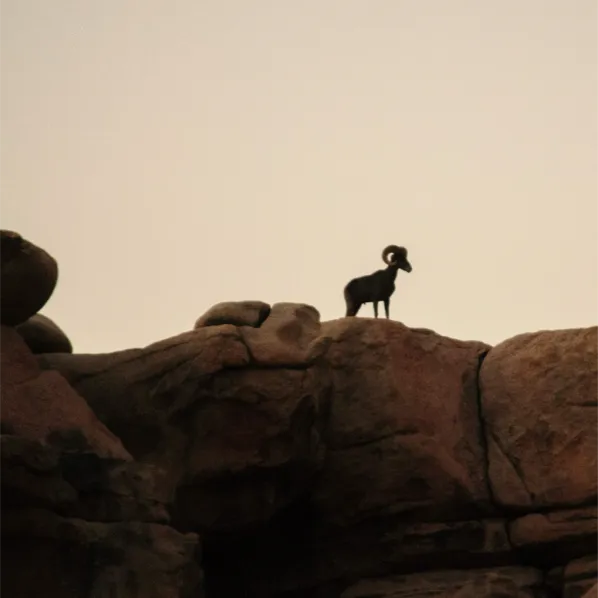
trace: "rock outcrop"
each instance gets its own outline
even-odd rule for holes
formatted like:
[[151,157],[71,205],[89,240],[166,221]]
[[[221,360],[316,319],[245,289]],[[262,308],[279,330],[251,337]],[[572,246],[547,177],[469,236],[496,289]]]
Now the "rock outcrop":
[[0,230],[0,259],[1,263],[0,296],[0,324],[14,326],[22,323],[35,314],[44,306],[52,294],[58,280],[58,266],[56,260],[45,251],[23,238],[17,233],[12,231]]
[[51,319],[41,314],[35,314],[27,320],[16,327],[17,331],[34,354],[49,353],[72,353],[72,345],[69,339],[61,328],[56,325]]
[[8,595],[152,598],[244,596],[266,598],[546,597],[578,598],[595,590],[597,526],[596,416],[597,328],[523,334],[494,347],[475,341],[459,341],[383,319],[347,318],[321,323],[317,310],[308,305],[247,303],[214,306],[190,331],[140,349],[93,355],[48,352],[35,356],[14,328],[2,328],[2,482],[3,588]]
[[59,369],[139,462],[151,464],[167,472],[163,481],[166,492],[175,498],[174,509],[180,519],[201,529],[233,529],[265,522],[307,488],[307,481],[320,466],[323,457],[322,436],[318,431],[322,394],[316,375],[304,364],[268,368],[263,362],[256,363],[240,332],[232,325],[204,328],[150,346],[143,350],[125,351],[108,355],[45,355],[39,360],[46,368]]
[[482,413],[486,424],[490,480],[495,498],[502,506],[517,508],[555,508],[589,504],[596,501],[597,442],[596,425],[597,393],[596,328],[579,330],[561,330],[519,335],[496,346],[484,361],[481,372]]
[[[149,465],[135,461],[117,436],[102,423],[81,395],[76,392],[59,372],[41,370],[30,348],[17,328],[2,326],[0,330],[1,352],[1,427],[0,446],[2,502],[2,558],[1,593],[6,596],[32,597],[47,596],[70,598],[89,597],[155,598],[201,596],[202,580],[200,542],[196,533],[181,533],[170,526],[169,496],[164,494],[160,478],[164,473]],[[15,237],[2,235],[2,309],[8,308],[8,320],[17,325],[35,318],[32,306],[41,307],[49,297],[54,259],[40,251],[22,239],[12,246]],[[4,253],[6,237],[17,258]],[[28,249],[22,262],[20,251],[23,246]]]
[[147,597],[186,596],[185,592],[201,586],[201,570],[196,557],[198,538],[194,533],[182,534],[169,527],[170,516],[167,507],[170,497],[165,495],[159,482],[162,472],[134,460],[118,438],[99,421],[89,406],[58,372],[40,370],[32,354],[15,330],[2,326],[2,415],[1,457],[2,473],[2,593],[8,596],[100,596]]
[[260,301],[243,301],[241,302],[223,302],[215,305],[199,318],[196,320],[195,329],[210,326],[216,326],[224,324],[229,324],[237,326],[247,326],[258,327],[263,323],[270,313],[270,305]]
[[458,341],[437,335],[429,331],[411,330],[399,323],[378,320],[346,318],[323,324],[321,334],[333,340],[326,355],[327,381],[332,387],[331,411],[327,431],[326,473],[314,488],[313,502],[327,520],[346,524],[373,515],[379,516],[403,513],[420,514],[424,518],[454,516],[463,511],[487,512],[489,498],[478,406],[478,363],[491,347],[482,343]]

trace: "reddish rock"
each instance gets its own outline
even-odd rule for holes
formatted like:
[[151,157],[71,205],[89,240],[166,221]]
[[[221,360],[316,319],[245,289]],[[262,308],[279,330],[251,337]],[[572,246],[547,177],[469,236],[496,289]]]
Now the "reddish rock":
[[339,596],[342,589],[356,579],[378,577],[393,571],[410,571],[430,569],[465,569],[508,561],[512,548],[508,539],[505,520],[495,520],[412,523],[398,516],[372,519],[344,527],[322,525],[317,512],[296,510],[290,513],[287,521],[278,521],[249,542],[239,558],[242,565],[242,578],[251,596]]
[[575,598],[583,594],[584,598],[588,596],[596,595],[597,561],[595,554],[573,560],[566,565],[564,569],[563,580],[563,598]]
[[196,406],[196,391],[203,392],[206,383],[224,367],[238,368],[249,363],[249,355],[235,327],[229,325],[203,328],[155,343],[145,348],[100,355],[83,355],[49,354],[40,356],[39,360],[44,368],[57,368],[85,399],[97,415],[123,442],[136,459],[165,471],[163,491],[173,497],[180,480],[185,476],[187,466],[185,457],[189,440],[187,429],[188,417]]
[[536,598],[541,595],[538,591],[543,582],[543,574],[538,569],[518,567],[503,567],[503,568],[461,571],[438,571],[361,581],[343,592],[340,598],[456,598]]
[[59,510],[73,507],[78,499],[78,493],[75,488],[64,479],[61,473],[59,460],[60,456],[57,450],[41,443],[16,436],[3,434],[0,438],[0,445],[2,502],[2,509],[14,507],[40,507]]
[[489,475],[495,499],[502,505],[512,507],[564,507],[590,503],[597,498],[597,327],[584,329],[549,331],[520,335],[506,341],[491,350],[483,363],[480,379],[483,412],[489,452]]
[[325,359],[330,368],[333,393],[327,444],[329,448],[324,472],[315,491],[314,502],[328,519],[341,523],[373,515],[389,514],[418,510],[433,514],[457,512],[467,506],[483,507],[488,500],[477,398],[477,374],[479,361],[489,347],[483,343],[458,341],[425,331],[414,331],[395,321],[348,318],[323,324],[323,334],[333,340]]
[[272,308],[268,317],[258,330],[245,327],[240,329],[244,341],[253,360],[259,364],[267,366],[304,366],[321,357],[327,348],[327,342],[322,342],[319,312],[315,308],[303,304],[277,303]]
[[509,526],[509,536],[513,546],[519,547],[575,540],[587,540],[588,546],[595,546],[597,538],[597,507],[586,507],[588,508],[529,514],[514,520]]
[[[100,356],[44,355],[40,362],[60,370],[137,458],[168,470],[178,524],[211,532],[263,525],[309,491],[313,474],[322,467],[324,426],[327,422],[326,440],[331,450],[311,501],[319,516],[345,523],[365,518],[376,509],[387,516],[422,506],[432,513],[452,512],[487,502],[476,393],[478,360],[488,347],[480,343],[462,343],[424,331],[411,332],[399,323],[358,320],[334,323],[321,334],[316,312],[301,306],[273,306],[271,319],[255,330],[225,326],[206,328],[157,343],[145,349]],[[453,553],[461,541],[469,548],[461,556],[504,551],[496,535],[499,530],[445,529],[438,527],[411,533],[411,553],[396,553],[396,562],[422,557],[418,542],[454,537]],[[287,561],[299,565],[300,587],[347,574],[347,564],[339,570],[335,562],[343,562],[343,549],[322,539],[328,548],[317,567],[300,568],[300,558]],[[383,443],[404,426],[412,426],[416,443],[404,443],[401,434],[388,459],[380,458]],[[369,553],[382,559],[402,542],[374,534]],[[348,539],[355,549],[346,562],[364,563],[360,533]],[[271,570],[271,560],[265,554],[261,565]],[[273,548],[284,556],[283,539]],[[250,553],[243,558],[262,570]],[[351,479],[352,487],[339,474],[339,467]],[[284,583],[292,590],[292,574]],[[357,458],[346,460],[354,447]],[[416,473],[415,464],[427,467]]]
[[[589,426],[568,444],[542,444],[542,414],[523,404],[541,388],[548,406],[554,403],[565,423],[579,407],[567,401],[589,391],[587,376],[578,375],[581,351],[568,335],[536,339],[535,347],[544,347],[531,362],[540,373],[543,350],[555,344],[547,359],[553,369],[538,382],[516,379],[531,368],[513,365],[530,359],[523,349],[485,359],[490,364],[483,412],[479,408],[479,365],[490,348],[482,343],[459,341],[390,321],[353,318],[320,324],[316,310],[302,305],[276,304],[259,328],[222,324],[206,327],[139,349],[104,355],[45,354],[37,358],[42,367],[59,370],[112,432],[116,433],[138,461],[114,467],[61,459],[58,474],[78,494],[75,502],[45,501],[44,508],[64,509],[65,518],[168,521],[169,503],[177,529],[201,531],[205,552],[206,590],[211,598],[242,595],[251,598],[329,598],[369,596],[540,597],[585,590],[591,568],[588,555],[595,553],[595,509],[591,510],[591,483],[581,492],[562,491],[564,506],[518,503],[517,486],[499,486],[512,472],[501,478],[493,441],[514,434],[510,450],[522,457],[527,472],[535,450],[567,451],[577,469],[588,468],[596,462],[576,458],[576,445],[584,456],[597,431]],[[551,399],[545,385],[556,368],[564,381],[563,359],[571,370],[570,385]],[[39,497],[17,478],[11,487],[39,505]],[[14,359],[11,376],[27,380],[28,363]],[[496,503],[488,490],[486,440],[489,447]],[[539,462],[546,477],[553,475],[543,454]],[[591,480],[592,471],[576,473],[577,480]],[[124,578],[114,572],[116,589]],[[28,475],[47,475],[27,468]],[[558,452],[552,457],[563,467]],[[172,595],[181,596],[178,585]]]
[[117,596],[121,598],[182,598],[192,596],[202,597],[201,587],[202,575],[197,561],[201,558],[197,551],[198,537],[194,534],[182,534],[168,527],[155,524],[136,522],[114,523],[98,523],[62,517],[42,509],[21,509],[3,514],[2,529],[2,595],[23,598],[38,598],[43,595],[58,598]]
[[1,269],[0,292],[0,324],[14,326],[20,324],[38,312],[47,302],[54,290],[58,277],[58,268],[57,263],[47,252],[26,240],[17,233],[5,230],[0,230],[0,253]]
[[94,521],[112,522],[117,521],[139,521],[161,523],[170,523],[169,506],[173,499],[162,479],[167,477],[164,471],[149,464],[133,462],[110,462],[94,459],[92,455],[69,455],[61,458],[61,474],[79,493],[77,502],[69,507],[68,514],[73,517]]
[[266,319],[270,312],[270,305],[260,301],[241,301],[239,302],[224,302],[216,304],[212,307],[196,321],[194,328],[196,329],[208,326],[217,326],[227,324],[238,326],[244,326],[259,327]]
[[103,457],[126,460],[130,460],[131,456],[123,447],[119,439],[107,429],[105,425],[98,420],[83,398],[76,393],[58,372],[50,371],[42,372],[32,354],[20,336],[14,329],[2,327],[0,338],[2,375],[0,379],[2,398],[1,421],[10,427],[14,434],[33,440],[45,441],[58,444],[66,448],[71,444],[73,450],[89,450]]
[[[118,434],[127,448],[138,460],[165,470],[164,492],[173,496],[177,520],[204,530],[236,529],[266,521],[307,489],[311,478],[322,463],[320,381],[307,363],[288,369],[271,362],[268,369],[256,369],[254,356],[241,332],[230,324],[199,329],[139,350],[94,356],[57,354],[43,356],[40,361],[44,366],[59,369],[110,429]],[[312,325],[312,313],[300,306],[297,310],[285,309],[272,326],[263,325],[257,332],[279,344],[299,342],[306,327]]]
[[23,323],[17,326],[16,329],[27,345],[34,354],[59,352],[72,353],[72,346],[70,341],[64,332],[49,318],[41,314],[36,314]]

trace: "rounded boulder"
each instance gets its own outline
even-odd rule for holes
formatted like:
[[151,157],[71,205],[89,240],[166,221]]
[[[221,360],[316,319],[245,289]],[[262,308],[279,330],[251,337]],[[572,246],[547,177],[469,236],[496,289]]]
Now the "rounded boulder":
[[217,326],[227,324],[238,326],[249,326],[257,328],[266,320],[270,313],[270,305],[261,301],[246,301],[232,302],[220,302],[212,307],[197,320],[194,327],[196,329],[212,326]]
[[35,354],[50,353],[73,353],[72,345],[69,339],[62,329],[58,326],[49,318],[41,314],[35,314],[25,322],[17,326],[16,329],[34,355]]
[[0,230],[0,253],[1,269],[0,292],[0,321],[2,325],[15,326],[21,324],[37,313],[46,303],[52,294],[56,285],[58,277],[58,266],[56,260],[45,251],[26,240],[16,232],[5,230]]

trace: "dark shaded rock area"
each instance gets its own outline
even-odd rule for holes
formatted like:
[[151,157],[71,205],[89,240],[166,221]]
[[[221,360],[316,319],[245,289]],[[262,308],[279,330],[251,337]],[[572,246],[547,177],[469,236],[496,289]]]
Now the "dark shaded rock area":
[[260,301],[243,301],[239,302],[223,302],[215,305],[197,319],[194,329],[210,326],[215,326],[225,324],[230,324],[238,326],[247,326],[258,327],[263,323],[270,313],[270,305]]
[[1,292],[11,294],[10,281],[26,281],[23,308],[12,302],[10,324],[1,328],[2,591],[6,596],[108,598],[416,598],[595,597],[597,528],[597,327],[521,334],[494,347],[475,341],[460,341],[392,321],[350,317],[322,323],[316,309],[304,304],[247,302],[220,304],[201,317],[193,330],[139,349],[83,356],[54,348],[40,353],[17,328],[34,316],[49,279],[42,267],[20,275],[14,260],[23,245],[10,237],[7,253],[11,279],[3,274]]
[[58,277],[58,266],[56,260],[44,250],[25,239],[18,233],[6,230],[0,230],[0,263],[1,267],[0,278],[0,324],[14,326],[22,323],[35,314],[44,306],[52,294],[57,283]]
[[35,314],[23,323],[17,326],[16,329],[27,345],[34,354],[49,353],[73,353],[72,344],[64,332],[49,318],[41,314]]

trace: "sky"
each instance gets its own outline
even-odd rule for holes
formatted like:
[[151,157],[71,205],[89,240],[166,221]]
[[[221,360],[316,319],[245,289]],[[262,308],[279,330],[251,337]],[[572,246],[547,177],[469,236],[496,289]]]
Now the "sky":
[[[388,244],[406,245],[414,271],[398,275],[390,318],[456,338],[497,343],[513,335],[534,330],[594,326],[598,319],[597,3],[593,0],[452,0],[92,0],[2,0],[0,20],[0,227],[16,231],[57,258],[60,270],[58,286],[43,311],[69,335],[76,352],[103,352],[143,346],[191,329],[196,319],[216,302],[241,300],[286,301],[312,304],[326,321],[344,316],[343,286],[352,278],[382,268],[381,251]],[[358,316],[374,315],[369,303]]]

